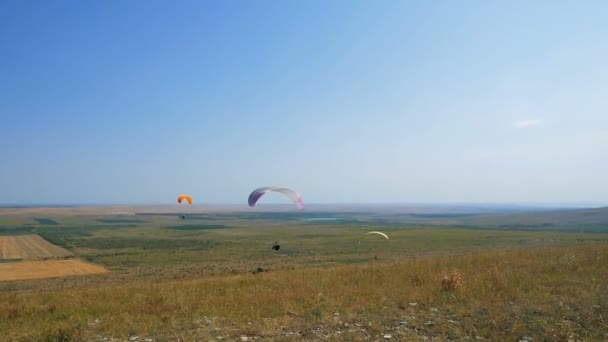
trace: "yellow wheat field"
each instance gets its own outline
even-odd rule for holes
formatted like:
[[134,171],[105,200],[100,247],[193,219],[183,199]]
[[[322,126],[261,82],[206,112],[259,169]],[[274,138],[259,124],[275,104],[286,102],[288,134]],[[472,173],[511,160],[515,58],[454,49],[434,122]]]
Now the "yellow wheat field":
[[35,279],[71,276],[106,273],[108,270],[101,266],[76,259],[68,259],[66,260],[25,261],[10,263],[0,263],[0,281]]
[[41,237],[37,235],[18,235],[14,236],[0,236],[0,259],[36,259],[51,258],[71,256],[73,254],[65,249],[55,245],[45,240]]

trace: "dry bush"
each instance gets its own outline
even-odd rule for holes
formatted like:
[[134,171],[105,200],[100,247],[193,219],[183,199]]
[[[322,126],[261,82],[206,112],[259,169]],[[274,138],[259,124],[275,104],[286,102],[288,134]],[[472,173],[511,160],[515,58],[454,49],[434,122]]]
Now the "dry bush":
[[454,271],[447,273],[446,271],[443,275],[442,281],[441,282],[441,286],[443,291],[452,291],[459,288],[463,286],[463,283],[462,278],[459,272],[455,270]]

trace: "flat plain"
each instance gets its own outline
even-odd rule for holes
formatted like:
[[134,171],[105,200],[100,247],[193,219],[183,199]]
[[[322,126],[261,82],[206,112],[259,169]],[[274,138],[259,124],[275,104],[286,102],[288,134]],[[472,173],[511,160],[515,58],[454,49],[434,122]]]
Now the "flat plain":
[[[318,340],[355,341],[391,339],[402,340],[608,340],[608,231],[607,208],[578,211],[490,212],[473,208],[317,208],[294,212],[289,206],[246,210],[223,207],[207,209],[198,207],[181,210],[170,207],[59,208],[0,211],[0,236],[35,234],[110,272],[91,275],[0,282],[0,330],[5,333],[0,340],[154,340]],[[458,273],[464,286],[446,290],[441,283],[448,273]],[[390,239],[363,236],[373,230],[385,232]],[[270,249],[276,240],[282,246],[278,252]]]

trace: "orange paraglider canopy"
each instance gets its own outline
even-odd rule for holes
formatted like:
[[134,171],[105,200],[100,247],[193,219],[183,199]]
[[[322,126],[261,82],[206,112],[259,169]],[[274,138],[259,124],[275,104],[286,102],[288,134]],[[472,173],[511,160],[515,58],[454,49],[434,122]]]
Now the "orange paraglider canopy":
[[179,195],[177,202],[181,204],[185,199],[191,206],[193,199],[192,201],[192,197],[188,195]]

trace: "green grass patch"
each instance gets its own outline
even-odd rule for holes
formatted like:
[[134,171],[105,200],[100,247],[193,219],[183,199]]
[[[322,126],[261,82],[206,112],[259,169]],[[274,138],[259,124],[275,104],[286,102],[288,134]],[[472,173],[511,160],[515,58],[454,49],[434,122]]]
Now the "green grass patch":
[[4,259],[0,258],[0,263],[10,263],[23,261],[23,259],[21,258],[10,258]]
[[146,238],[121,238],[91,237],[79,239],[74,242],[74,246],[81,248],[87,248],[99,250],[123,250],[130,249],[153,250],[206,250],[219,244],[219,242],[204,240],[182,239],[168,239]]
[[434,219],[441,218],[459,218],[473,216],[479,215],[480,214],[460,213],[434,213],[432,214],[410,214],[408,215],[413,217],[420,218],[436,218]]
[[35,232],[35,228],[31,226],[26,226],[22,227],[0,227],[0,235],[22,235],[31,234]]
[[97,219],[96,221],[101,223],[116,224],[137,224],[144,223],[147,221],[135,219],[117,218],[103,218],[101,219]]
[[37,224],[46,225],[57,225],[60,224],[56,221],[52,219],[48,218],[34,218],[32,219],[39,223]]
[[219,229],[232,228],[232,227],[224,225],[216,224],[191,224],[189,225],[185,225],[169,226],[164,228],[167,229],[174,230],[187,231],[211,230]]
[[71,250],[78,246],[83,237],[93,236],[94,234],[104,230],[115,230],[128,229],[138,227],[135,225],[122,225],[118,226],[96,225],[91,226],[73,226],[65,227],[67,226],[53,227],[40,227],[35,229],[34,232],[41,236],[52,243]]

